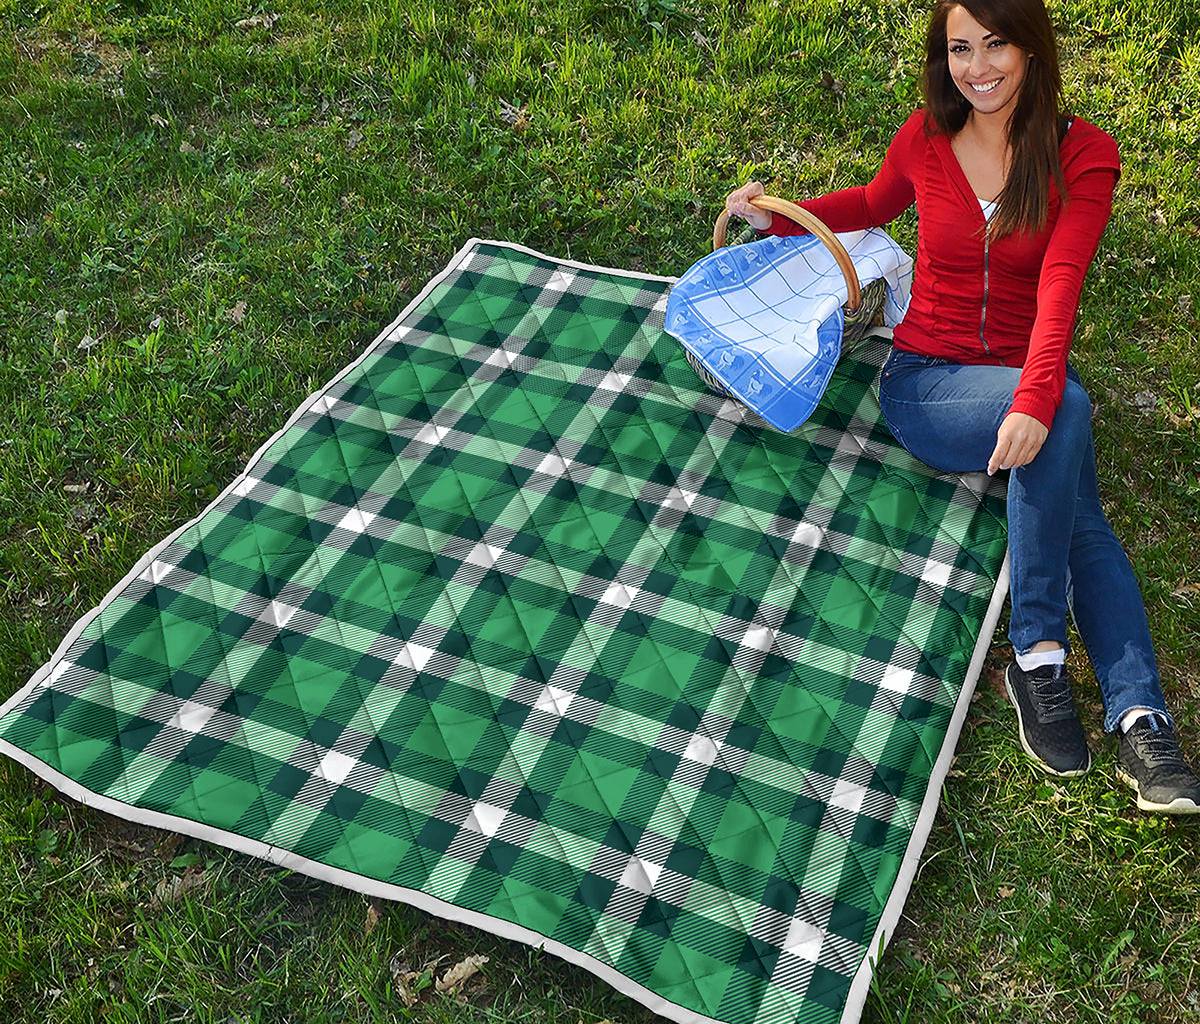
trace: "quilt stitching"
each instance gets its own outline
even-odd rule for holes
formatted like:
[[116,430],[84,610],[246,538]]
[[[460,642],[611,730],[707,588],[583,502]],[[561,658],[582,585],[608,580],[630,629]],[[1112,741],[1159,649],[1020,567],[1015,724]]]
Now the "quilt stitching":
[[913,830],[1004,558],[1003,495],[986,479],[937,477],[894,446],[879,423],[869,386],[884,349],[874,340],[844,363],[820,411],[792,438],[763,430],[735,404],[704,392],[661,327],[667,284],[565,265],[514,249],[478,242],[352,373],[325,389],[200,520],[156,554],[0,716],[0,739],[105,797],[224,830],[515,925],[606,965],[675,1015],[734,1022],[839,1020]]

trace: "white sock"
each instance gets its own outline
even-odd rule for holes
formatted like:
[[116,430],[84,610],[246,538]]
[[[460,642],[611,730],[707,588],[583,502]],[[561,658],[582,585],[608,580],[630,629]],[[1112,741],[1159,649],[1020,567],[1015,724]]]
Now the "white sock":
[[1060,648],[1049,650],[1016,655],[1016,661],[1020,669],[1025,672],[1030,672],[1037,668],[1050,665],[1064,665],[1066,656],[1065,648]]
[[1123,733],[1128,731],[1137,721],[1146,716],[1150,717],[1153,721],[1162,722],[1161,716],[1154,712],[1144,708],[1136,708],[1127,712],[1120,721],[1120,728]]

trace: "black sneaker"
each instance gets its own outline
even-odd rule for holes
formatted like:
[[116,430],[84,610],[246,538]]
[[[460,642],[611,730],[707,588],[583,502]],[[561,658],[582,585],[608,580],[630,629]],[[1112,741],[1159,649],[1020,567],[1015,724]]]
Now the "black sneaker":
[[1015,661],[1007,668],[1005,680],[1007,693],[1017,712],[1021,744],[1026,753],[1050,773],[1062,777],[1080,776],[1091,767],[1091,755],[1082,726],[1075,709],[1069,673],[1065,665],[1043,666],[1025,673]]
[[1137,805],[1141,810],[1171,814],[1200,814],[1200,780],[1185,761],[1172,727],[1155,715],[1147,714],[1140,718],[1120,736],[1116,771],[1119,778],[1137,792]]

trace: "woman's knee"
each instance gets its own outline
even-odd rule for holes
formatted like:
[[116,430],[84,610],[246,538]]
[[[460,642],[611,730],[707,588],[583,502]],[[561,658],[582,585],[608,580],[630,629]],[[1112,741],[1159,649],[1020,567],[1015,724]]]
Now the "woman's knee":
[[1058,433],[1075,437],[1090,437],[1092,410],[1090,399],[1083,387],[1069,378],[1065,384],[1061,404],[1055,415],[1051,428],[1051,434]]
[[1090,398],[1082,385],[1074,380],[1068,378],[1065,383],[1061,409],[1067,411],[1068,415],[1090,424],[1092,409]]
[[1069,378],[1064,389],[1062,401],[1053,419],[1048,437],[1042,448],[1051,461],[1061,457],[1071,459],[1086,451],[1091,441],[1091,402],[1084,388]]

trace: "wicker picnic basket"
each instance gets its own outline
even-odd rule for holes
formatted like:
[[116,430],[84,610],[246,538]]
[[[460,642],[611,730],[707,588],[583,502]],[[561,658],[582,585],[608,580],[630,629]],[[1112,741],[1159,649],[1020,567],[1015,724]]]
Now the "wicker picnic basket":
[[[819,239],[831,252],[844,276],[849,298],[842,308],[844,317],[842,355],[852,350],[879,320],[886,294],[886,282],[881,277],[861,288],[852,259],[838,238],[819,218],[792,202],[775,196],[761,195],[750,200],[751,204],[763,210],[780,213],[798,223]],[[685,358],[709,389],[719,394],[735,398],[702,364],[685,346]],[[713,251],[725,247],[729,213],[723,209],[713,227]],[[733,240],[733,244],[741,244],[761,237],[749,225]]]

